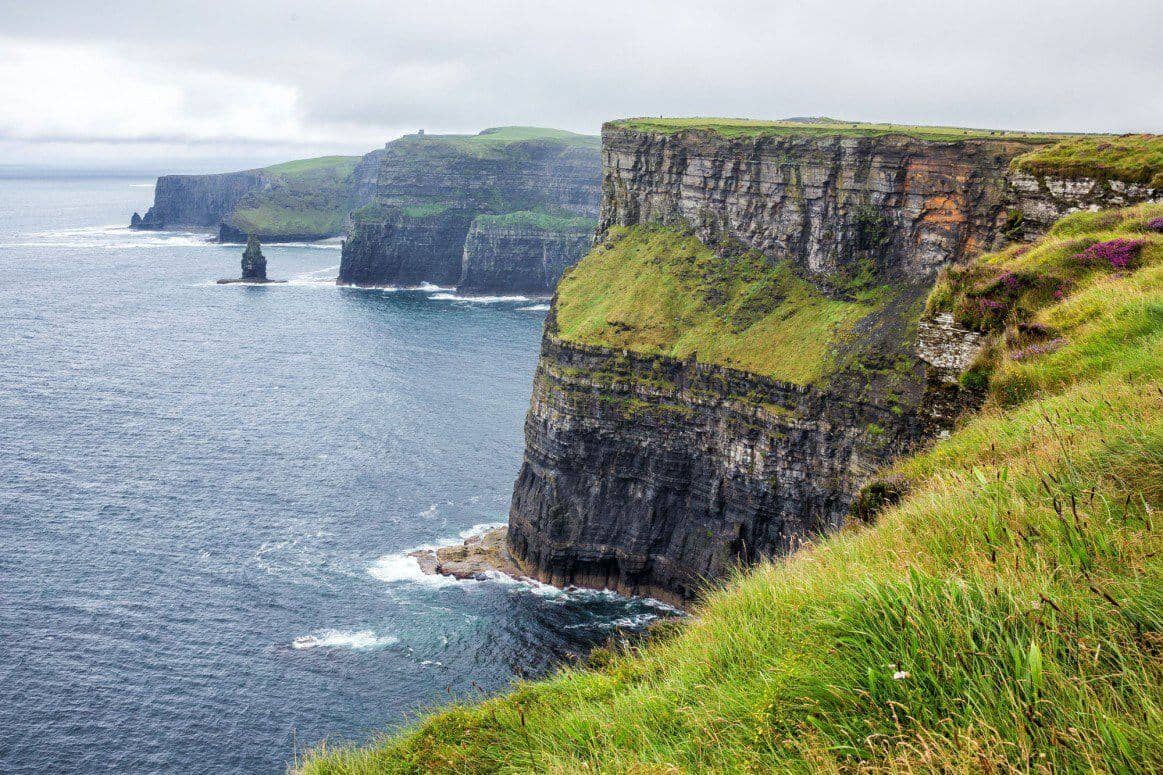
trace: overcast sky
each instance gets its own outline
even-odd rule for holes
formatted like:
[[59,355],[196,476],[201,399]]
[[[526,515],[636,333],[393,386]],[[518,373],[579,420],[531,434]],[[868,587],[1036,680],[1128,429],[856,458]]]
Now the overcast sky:
[[979,0],[952,3],[947,0],[700,2],[423,0],[373,3],[309,0],[212,2],[0,0],[0,164],[150,167],[191,171],[248,166],[323,153],[360,153],[421,126],[430,132],[471,131],[503,124],[535,124],[596,133],[604,119],[640,115],[713,115],[764,118],[817,115],[854,119],[1010,128],[1098,131],[1163,131],[1163,3],[1159,0]]

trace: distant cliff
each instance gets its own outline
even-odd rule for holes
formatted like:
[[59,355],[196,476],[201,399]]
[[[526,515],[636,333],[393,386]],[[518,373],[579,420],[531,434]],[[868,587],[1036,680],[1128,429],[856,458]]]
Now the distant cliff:
[[470,294],[502,292],[510,293],[551,294],[564,272],[590,249],[597,220],[583,217],[561,218],[526,211],[497,216],[483,215],[475,218],[465,240],[460,276],[457,284],[458,292]]
[[[924,317],[922,302],[940,269],[1023,233],[1021,158],[1055,142],[1051,136],[838,123],[726,122],[704,126],[644,120],[608,123],[603,131],[602,201],[596,247],[560,284],[546,327],[526,428],[526,451],[510,510],[509,549],[524,571],[547,582],[605,587],[683,602],[736,565],[787,552],[814,535],[840,527],[871,471],[950,428],[958,415],[980,399],[974,368],[982,338],[946,316]],[[1062,210],[1103,206],[1107,193],[1128,191],[1110,178],[1088,198],[1051,203]]]
[[243,172],[207,175],[173,175],[160,177],[157,181],[154,204],[141,219],[132,222],[131,227],[143,229],[211,229],[217,232],[221,241],[246,243],[248,235],[264,240],[307,241],[340,235],[346,229],[349,212],[370,200],[369,166],[358,157],[331,156],[296,161]]
[[231,213],[243,197],[270,184],[269,178],[261,169],[241,172],[207,175],[166,175],[158,178],[155,189],[154,203],[140,220],[137,229],[194,229],[217,228],[222,220]]
[[[476,216],[534,212],[553,218],[596,215],[599,186],[598,138],[553,130],[509,126],[472,135],[411,135],[388,144],[380,155],[373,203],[353,214],[354,225],[343,252],[338,282],[357,285],[412,285],[424,282],[455,286],[461,280],[469,231]],[[481,288],[515,290],[515,285],[501,285],[479,273],[471,250],[469,256],[469,282]],[[503,255],[488,259],[490,275],[515,277],[518,270],[501,266]],[[544,228],[539,238],[543,250],[566,244]],[[581,257],[585,246],[579,243],[565,260],[570,264]],[[526,258],[515,256],[513,260],[528,266]],[[531,285],[548,291],[540,279]],[[533,234],[525,235],[526,252]]]

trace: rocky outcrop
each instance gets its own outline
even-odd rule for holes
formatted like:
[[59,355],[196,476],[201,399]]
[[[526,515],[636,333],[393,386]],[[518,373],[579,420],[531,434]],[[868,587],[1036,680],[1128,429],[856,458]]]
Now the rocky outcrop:
[[590,249],[595,222],[584,219],[538,219],[534,213],[529,218],[479,217],[474,220],[465,241],[460,275],[457,284],[458,292],[470,294],[497,293],[551,294],[565,270],[574,265]]
[[1142,183],[1128,182],[1110,178],[1070,177],[1030,173],[1015,168],[1007,175],[1008,191],[1007,202],[1010,208],[1008,229],[1012,237],[1032,239],[1045,232],[1056,220],[1070,213],[1084,210],[1091,211],[1121,207],[1142,202],[1163,201],[1163,191]]
[[991,245],[1006,214],[1006,179],[1010,160],[1032,147],[1016,140],[969,139],[953,142],[934,142],[901,135],[874,137],[812,134],[730,138],[700,130],[657,135],[609,123],[603,130],[603,169],[600,232],[613,226],[653,222],[690,225],[706,243],[732,238],[773,258],[787,258],[812,275],[832,275],[861,260],[870,259],[884,275],[921,281],[930,279],[941,266]]
[[242,255],[241,266],[241,277],[236,279],[221,279],[216,282],[220,284],[231,284],[235,283],[252,284],[281,283],[286,280],[272,280],[267,278],[267,263],[265,257],[262,253],[259,241],[252,235],[247,238],[247,245]]
[[217,229],[222,219],[232,212],[239,201],[248,194],[269,185],[269,177],[259,170],[208,175],[168,175],[159,177],[156,184],[154,203],[133,228],[156,230],[165,229]]
[[591,138],[554,132],[542,136],[510,128],[486,131],[476,136],[408,136],[388,144],[379,156],[373,206],[355,214],[356,224],[342,254],[339,283],[358,285],[412,285],[423,282],[452,285],[459,281],[469,227],[476,216],[534,210],[588,216],[597,215],[599,164],[597,149]]

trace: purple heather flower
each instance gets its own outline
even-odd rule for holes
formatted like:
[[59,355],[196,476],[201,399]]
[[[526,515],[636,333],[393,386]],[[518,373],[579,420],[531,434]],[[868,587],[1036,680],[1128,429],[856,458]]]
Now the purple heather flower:
[[1005,284],[1008,288],[1013,289],[1017,288],[1019,286],[1020,282],[1019,278],[1013,272],[1008,272],[1000,277],[1000,281]]
[[1073,257],[1084,264],[1100,264],[1105,262],[1115,269],[1125,269],[1130,266],[1143,244],[1143,240],[1137,240],[1121,238],[1094,244]]
[[1149,220],[1146,225],[1148,230],[1156,232],[1163,232],[1163,217],[1156,217]]

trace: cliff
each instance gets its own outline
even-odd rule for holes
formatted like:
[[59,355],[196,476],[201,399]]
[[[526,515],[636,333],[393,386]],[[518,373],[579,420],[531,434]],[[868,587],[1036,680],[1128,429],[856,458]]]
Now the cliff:
[[551,294],[565,271],[579,260],[591,247],[596,220],[583,217],[563,218],[528,212],[518,212],[499,216],[482,215],[475,218],[465,240],[461,270],[457,284],[458,292],[471,294],[506,293]]
[[231,213],[244,196],[269,184],[269,178],[261,169],[241,172],[207,175],[168,175],[159,177],[155,187],[154,203],[136,225],[136,228],[156,230],[167,229],[194,229],[217,228],[222,219]]
[[249,234],[263,240],[308,241],[337,235],[343,232],[351,210],[367,202],[369,187],[367,165],[361,166],[359,157],[330,156],[296,161],[248,171],[208,175],[172,175],[160,177],[156,183],[154,204],[142,218],[131,221],[131,228],[150,229],[213,229],[224,242],[245,242]]
[[602,200],[596,248],[562,281],[547,325],[526,426],[526,452],[510,510],[509,548],[524,571],[546,582],[606,587],[684,602],[735,566],[778,555],[843,524],[859,489],[879,466],[950,430],[960,412],[980,400],[974,364],[981,337],[948,317],[923,316],[920,302],[940,270],[1002,241],[1014,211],[1013,161],[1054,140],[1045,136],[960,130],[883,131],[861,125],[762,125],[758,130],[644,126],[633,121],[608,123],[603,132]]
[[[1163,505],[1159,382],[1163,377],[1163,204],[1070,215],[1034,244],[1012,245],[945,270],[926,302],[936,331],[918,331],[920,348],[931,354],[942,330],[959,323],[976,329],[990,366],[984,399],[989,409],[966,419],[948,437],[878,473],[863,514],[868,520],[814,541],[793,555],[747,569],[701,600],[690,617],[655,628],[647,643],[617,640],[578,665],[494,696],[464,699],[359,748],[328,745],[294,762],[301,775],[345,773],[542,772],[1156,772],[1163,757],[1158,719],[1161,544],[1158,514]],[[613,462],[600,486],[624,488],[636,498],[647,486]],[[961,370],[954,358],[937,357],[947,374]],[[637,376],[627,389],[643,394],[651,383]],[[642,358],[636,354],[626,373],[639,373]]]
[[[411,135],[387,144],[379,157],[373,203],[353,214],[354,226],[342,256],[339,283],[361,285],[408,285],[427,282],[454,286],[460,280],[467,236],[474,217],[532,211],[555,217],[596,216],[599,169],[597,138],[553,130],[509,126],[472,135]],[[584,250],[579,246],[568,262],[579,259]]]

